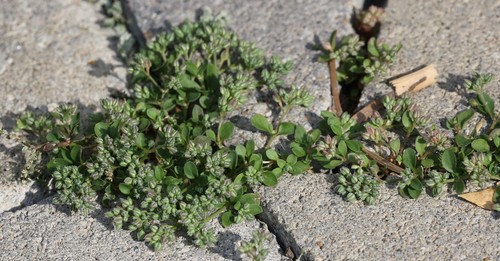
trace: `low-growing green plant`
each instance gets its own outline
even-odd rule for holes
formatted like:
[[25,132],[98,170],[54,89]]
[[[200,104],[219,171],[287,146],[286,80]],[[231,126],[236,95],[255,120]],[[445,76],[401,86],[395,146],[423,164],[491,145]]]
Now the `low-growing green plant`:
[[136,40],[128,30],[127,27],[127,21],[124,15],[123,9],[122,2],[118,0],[96,0],[102,7],[102,9],[106,17],[102,22],[102,26],[111,28],[115,31],[116,37],[115,36],[116,44],[116,50],[121,59],[127,61],[132,55],[136,46]]
[[[500,132],[498,116],[492,99],[484,90],[484,86],[492,80],[492,74],[475,74],[471,80],[466,81],[465,86],[473,96],[470,100],[471,108],[460,112],[454,117],[447,121],[447,127],[455,133],[452,138],[442,130],[426,127],[429,121],[408,98],[393,98],[387,95],[383,101],[385,112],[383,116],[379,114],[360,126],[346,113],[340,117],[327,112],[322,114],[324,119],[322,135],[318,144],[315,158],[326,168],[335,168],[342,165],[349,165],[352,171],[344,167],[340,170],[339,183],[336,189],[339,194],[346,196],[348,200],[362,200],[370,204],[378,194],[376,182],[383,183],[385,177],[392,176],[390,182],[397,181],[400,195],[410,198],[418,198],[426,187],[430,194],[435,196],[441,194],[450,185],[458,194],[463,192],[467,182],[483,187],[500,179]],[[468,132],[467,124],[477,113],[481,116],[475,128]],[[486,127],[481,128],[482,122],[487,122]],[[495,202],[499,204],[497,191]],[[397,175],[395,180],[393,174]]]
[[257,261],[264,261],[269,253],[269,250],[265,248],[264,243],[270,240],[270,237],[266,231],[262,230],[255,230],[252,234],[252,239],[249,241],[245,241],[239,242],[238,249],[241,253],[247,256],[250,260]]
[[387,43],[380,44],[375,37],[370,38],[366,45],[366,49],[363,49],[364,43],[357,35],[350,35],[344,36],[339,40],[337,40],[336,31],[333,31],[330,37],[329,42],[320,48],[323,52],[319,57],[319,61],[326,62],[333,60],[340,62],[337,69],[337,79],[342,86],[359,80],[363,84],[367,84],[376,78],[384,75],[387,71],[389,66],[395,59],[402,46],[398,44],[390,47]]
[[[247,220],[262,212],[258,195],[252,192],[250,186],[260,184],[275,186],[279,177],[285,173],[300,174],[310,169],[312,148],[320,132],[307,133],[303,127],[285,121],[285,116],[293,106],[308,106],[313,98],[299,87],[285,87],[283,79],[293,65],[276,57],[268,58],[253,44],[241,40],[217,21],[203,21],[198,23],[186,22],[169,33],[160,35],[143,50],[136,54],[130,64],[130,70],[133,94],[128,100],[102,100],[102,112],[90,116],[90,126],[82,128],[76,105],[63,105],[49,115],[36,116],[29,112],[22,114],[17,123],[17,129],[35,136],[25,140],[28,150],[35,154],[26,166],[26,176],[44,181],[56,190],[55,203],[68,205],[85,213],[90,211],[96,198],[103,204],[113,209],[105,214],[113,220],[114,227],[135,231],[138,238],[144,240],[156,250],[160,249],[164,242],[172,240],[179,229],[185,230],[198,246],[215,243],[215,234],[204,225],[215,218],[221,217],[222,225],[227,226]],[[269,136],[265,147],[258,148],[252,140],[229,146],[226,141],[232,136],[235,126],[227,118],[228,113],[238,108],[246,102],[249,94],[256,89],[267,90],[274,98],[280,109],[279,119],[272,121],[257,113],[250,119],[253,126]],[[272,147],[273,141],[279,136],[292,138],[293,146],[291,154],[277,153]]]

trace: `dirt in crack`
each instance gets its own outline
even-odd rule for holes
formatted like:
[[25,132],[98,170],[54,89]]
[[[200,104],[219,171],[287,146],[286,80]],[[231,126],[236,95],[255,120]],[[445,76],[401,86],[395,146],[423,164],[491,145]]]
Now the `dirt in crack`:
[[[365,43],[363,47],[365,52],[368,46],[367,44],[368,40],[373,37],[378,37],[380,31],[381,23],[380,19],[383,14],[384,10],[388,3],[388,0],[365,0],[361,10],[354,10],[354,11],[351,17],[351,24],[354,30],[361,40]],[[352,114],[356,111],[365,85],[362,82],[362,77],[349,83],[339,83],[343,86],[340,91],[340,98],[342,110]]]

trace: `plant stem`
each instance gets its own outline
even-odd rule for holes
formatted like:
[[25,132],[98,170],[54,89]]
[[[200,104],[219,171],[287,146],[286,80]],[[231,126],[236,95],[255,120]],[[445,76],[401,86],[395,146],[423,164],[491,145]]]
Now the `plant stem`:
[[276,127],[274,131],[274,134],[270,136],[267,142],[266,141],[265,149],[268,149],[271,145],[272,143],[278,135],[278,130],[280,125],[284,119],[291,109],[291,106],[287,104],[283,109],[277,122]]
[[374,152],[370,151],[364,147],[362,149],[364,153],[366,153],[367,156],[376,161],[380,165],[386,167],[392,171],[397,172],[395,173],[399,174],[404,171],[404,169],[391,162],[388,161],[381,156]]
[[217,130],[216,142],[220,149],[221,147],[222,149],[223,145],[220,137],[221,127],[224,121],[225,115],[225,113],[221,112],[219,115],[219,120]]
[[208,222],[217,216],[221,213],[226,210],[226,206],[225,205],[223,206],[202,221],[203,223],[207,223]]
[[331,104],[329,111],[334,112],[333,108],[335,105],[335,111],[338,117],[339,116],[343,113],[340,101],[338,84],[337,80],[336,63],[336,59],[332,59],[328,62],[330,78],[331,95],[332,99],[331,101],[332,105]]

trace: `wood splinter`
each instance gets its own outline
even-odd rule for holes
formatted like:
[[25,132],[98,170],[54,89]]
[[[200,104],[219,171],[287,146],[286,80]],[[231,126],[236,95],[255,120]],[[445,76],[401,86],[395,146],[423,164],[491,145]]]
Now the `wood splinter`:
[[432,64],[416,71],[390,81],[390,84],[394,87],[396,96],[400,96],[405,93],[410,92],[416,92],[421,90],[435,83],[436,83],[436,79],[438,74],[434,64]]

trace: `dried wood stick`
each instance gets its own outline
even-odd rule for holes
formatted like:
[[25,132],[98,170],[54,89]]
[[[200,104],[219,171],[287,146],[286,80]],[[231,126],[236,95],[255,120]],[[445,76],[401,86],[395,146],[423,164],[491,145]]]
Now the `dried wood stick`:
[[360,124],[366,121],[373,116],[375,112],[379,110],[383,107],[382,103],[382,99],[374,99],[353,115],[352,118],[355,119],[358,124]]
[[404,169],[393,163],[388,161],[384,158],[378,154],[367,149],[368,148],[363,147],[362,149],[365,154],[372,159],[376,161],[377,161],[378,164],[385,167],[390,170],[398,174],[399,174],[404,171]]
[[421,69],[390,81],[390,84],[394,86],[396,96],[400,96],[407,92],[416,92],[421,90],[435,83],[438,74],[435,66],[432,64]]
[[[339,94],[339,93],[336,68],[336,63],[335,59],[333,59],[328,62],[330,78],[331,94],[332,98],[331,102],[332,104],[330,108],[330,111],[336,113],[336,115],[340,116],[341,115],[343,111],[341,105]],[[333,108],[334,106],[335,110],[334,112]]]

